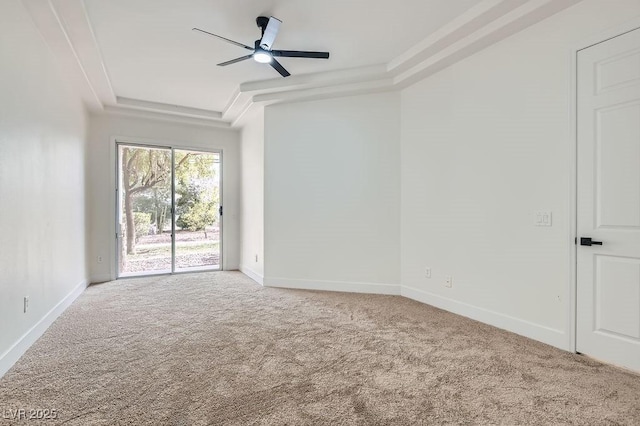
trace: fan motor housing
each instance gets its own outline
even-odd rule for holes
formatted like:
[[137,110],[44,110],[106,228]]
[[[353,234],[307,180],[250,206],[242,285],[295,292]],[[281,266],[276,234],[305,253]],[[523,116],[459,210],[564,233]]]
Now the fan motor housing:
[[269,17],[261,16],[260,16],[256,18],[256,20],[257,26],[261,28],[261,29],[264,34],[265,29],[268,24],[269,20]]

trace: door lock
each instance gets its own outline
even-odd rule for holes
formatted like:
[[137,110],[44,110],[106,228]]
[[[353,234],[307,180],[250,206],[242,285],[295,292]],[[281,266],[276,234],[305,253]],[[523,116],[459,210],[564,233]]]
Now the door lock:
[[593,241],[591,237],[581,237],[580,240],[580,245],[584,246],[601,245],[603,244],[602,241]]

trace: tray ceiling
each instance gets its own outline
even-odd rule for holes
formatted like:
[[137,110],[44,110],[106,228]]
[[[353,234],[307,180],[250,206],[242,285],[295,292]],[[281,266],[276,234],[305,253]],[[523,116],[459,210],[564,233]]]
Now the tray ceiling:
[[[48,0],[23,0],[45,38],[69,75],[79,84],[90,107],[103,110],[124,109],[160,113],[231,125],[253,104],[275,102],[303,97],[319,97],[333,94],[385,90],[431,73],[574,3],[579,0],[403,0],[396,2],[377,0],[242,0]],[[281,58],[281,62],[293,75],[283,79],[270,66],[249,60],[226,67],[217,67],[217,63],[248,54],[246,50],[191,30],[197,27],[249,45],[261,35],[254,18],[273,15],[283,21],[274,47],[278,49],[330,51],[330,60]]]

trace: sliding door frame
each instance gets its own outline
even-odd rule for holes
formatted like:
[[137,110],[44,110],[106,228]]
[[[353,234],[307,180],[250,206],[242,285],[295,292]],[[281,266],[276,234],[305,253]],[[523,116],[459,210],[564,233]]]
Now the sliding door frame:
[[[178,144],[168,144],[164,142],[143,141],[129,138],[118,137],[113,138],[114,150],[115,196],[114,216],[112,221],[115,231],[115,243],[111,251],[115,253],[113,268],[115,275],[115,279],[123,279],[143,277],[191,273],[223,271],[223,239],[224,227],[223,218],[224,214],[223,205],[223,149],[195,148]],[[120,176],[120,146],[165,150],[170,150],[171,166],[171,272],[164,272],[121,276],[119,266],[121,257],[119,240],[125,237],[120,234],[119,222],[121,209]],[[176,202],[175,195],[175,150],[199,152],[210,154],[217,154],[219,159],[219,175],[218,179],[219,201],[218,221],[219,225],[219,253],[218,268],[187,270],[176,271],[176,221],[175,206]]]

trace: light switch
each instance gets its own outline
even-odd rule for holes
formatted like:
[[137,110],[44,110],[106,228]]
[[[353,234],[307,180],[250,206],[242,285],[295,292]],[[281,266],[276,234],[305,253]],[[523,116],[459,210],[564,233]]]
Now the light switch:
[[534,213],[534,226],[548,227],[552,226],[552,212],[550,211],[537,211],[535,212]]

